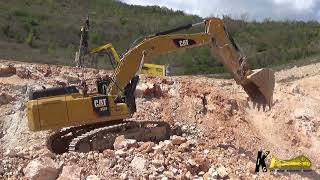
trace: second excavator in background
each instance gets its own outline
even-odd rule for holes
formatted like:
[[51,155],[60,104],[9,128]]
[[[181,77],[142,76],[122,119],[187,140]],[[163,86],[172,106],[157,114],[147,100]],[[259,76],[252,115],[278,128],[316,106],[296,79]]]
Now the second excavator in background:
[[[89,16],[87,16],[87,17],[84,24],[80,29],[80,39],[79,48],[75,55],[75,59],[76,67],[80,68],[85,67],[86,62],[87,64],[91,64],[91,67],[98,68],[98,63],[100,63],[100,59],[101,60],[107,59],[114,70],[119,63],[121,58],[111,43],[109,43],[96,47],[89,51],[89,37],[90,23]],[[169,65],[160,65],[156,64],[144,63],[140,72],[142,74],[146,74],[158,76],[165,76],[169,75],[170,71],[169,69],[170,69]]]
[[[181,49],[186,49],[204,46],[210,46],[213,56],[224,65],[227,70],[233,77],[237,84],[241,85],[251,101],[261,107],[271,106],[275,81],[274,72],[269,69],[265,69],[249,70],[247,60],[227,31],[224,23],[221,19],[215,18],[208,18],[202,22],[187,25],[147,36],[123,54],[111,77],[97,82],[97,86],[98,92],[88,93],[84,90],[87,88],[73,86],[53,88],[31,92],[28,104],[28,125],[29,129],[34,131],[51,130],[57,130],[49,138],[47,144],[49,149],[56,153],[62,153],[68,151],[78,151],[82,152],[95,151],[101,151],[107,148],[112,148],[116,137],[120,135],[140,141],[159,141],[169,138],[170,134],[170,127],[166,122],[152,121],[145,121],[129,120],[136,111],[136,105],[134,93],[139,80],[139,75],[142,68],[143,64],[160,55]],[[171,34],[175,32],[204,24],[205,28],[204,32],[189,34]]]

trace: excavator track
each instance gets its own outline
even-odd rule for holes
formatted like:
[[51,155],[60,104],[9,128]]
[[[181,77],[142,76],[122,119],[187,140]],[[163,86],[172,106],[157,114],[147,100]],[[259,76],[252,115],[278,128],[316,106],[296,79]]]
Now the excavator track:
[[47,138],[46,145],[48,149],[52,152],[56,154],[62,154],[68,151],[69,145],[69,144],[72,140],[74,138],[93,129],[115,124],[115,122],[104,122],[106,123],[102,123],[90,125],[84,125],[72,127],[64,128],[54,132]]
[[113,145],[115,140],[117,136],[122,135],[129,139],[134,139],[138,141],[152,141],[156,142],[170,138],[171,132],[170,125],[164,122],[148,121],[125,121],[125,122],[118,124],[113,125],[99,128],[89,131],[75,138],[70,142],[69,147],[69,151],[83,152],[96,151],[102,151],[106,149],[113,149]]
[[47,146],[50,151],[57,154],[61,154],[69,151],[80,152],[98,151],[102,151],[106,149],[113,149],[113,144],[117,136],[122,135],[129,139],[135,139],[138,141],[159,141],[167,139],[170,137],[171,133],[170,125],[164,122],[148,121],[119,121],[117,122],[110,122],[99,124],[78,126],[76,127],[65,128],[55,132],[47,139]]

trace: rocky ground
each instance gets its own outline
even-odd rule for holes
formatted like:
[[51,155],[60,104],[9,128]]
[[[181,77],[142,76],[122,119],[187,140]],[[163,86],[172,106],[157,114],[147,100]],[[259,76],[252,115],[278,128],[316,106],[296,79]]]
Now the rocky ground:
[[[20,63],[2,60],[0,64],[0,132],[1,150],[0,179],[141,179],[292,179],[320,179],[320,159],[318,155],[320,151],[320,92],[320,64],[314,64],[280,71],[276,73],[276,84],[273,109],[266,112],[258,111],[247,104],[245,92],[232,80],[226,80],[203,76],[159,77],[142,76],[137,92],[137,99],[138,111],[133,117],[138,120],[147,120],[166,121],[174,127],[180,127],[183,133],[178,136],[174,135],[168,140],[159,143],[147,142],[137,142],[133,140],[125,139],[121,136],[117,138],[113,150],[106,150],[102,153],[95,152],[85,153],[67,153],[60,155],[53,154],[47,150],[44,144],[46,138],[50,132],[29,132],[26,123],[26,102],[30,91],[44,87],[49,87],[66,85],[83,78],[89,79],[106,76],[108,72],[101,70],[87,69],[81,70],[70,67]],[[307,155],[312,161],[312,167],[314,171],[306,173],[255,173],[255,164],[258,150],[270,150],[272,154],[282,159],[288,159],[298,155]],[[95,87],[91,85],[90,90],[94,91]]]

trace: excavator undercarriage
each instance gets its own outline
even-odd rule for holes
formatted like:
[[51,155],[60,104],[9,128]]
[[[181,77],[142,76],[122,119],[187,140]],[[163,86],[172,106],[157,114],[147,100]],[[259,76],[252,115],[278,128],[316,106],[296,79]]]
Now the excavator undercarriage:
[[128,139],[134,139],[138,141],[149,141],[158,142],[169,138],[171,134],[170,124],[164,122],[148,121],[133,121],[127,120],[119,122],[120,121],[113,122],[90,125],[86,125],[62,129],[52,134],[47,140],[47,145],[48,149],[57,154],[61,154],[70,151],[82,152],[97,151],[102,151],[106,149],[112,149],[115,140],[117,136],[124,135]]

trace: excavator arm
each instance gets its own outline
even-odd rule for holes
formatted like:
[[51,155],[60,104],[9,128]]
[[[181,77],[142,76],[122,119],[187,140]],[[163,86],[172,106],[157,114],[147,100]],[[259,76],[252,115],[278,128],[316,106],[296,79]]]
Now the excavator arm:
[[186,48],[191,48],[201,46],[208,44],[209,40],[209,36],[205,33],[198,33],[196,34],[170,35],[158,36],[152,38],[148,38],[144,40],[135,47],[129,50],[123,57],[120,61],[119,65],[116,69],[113,77],[114,83],[111,84],[109,92],[113,95],[117,95],[121,91],[124,89],[124,88],[135,75],[138,75],[141,68],[141,65],[151,60],[151,59],[160,55],[175,51],[179,49]]
[[[109,94],[116,95],[123,91],[133,78],[138,75],[143,63],[150,61],[154,57],[181,49],[193,48],[201,46],[207,45],[211,48],[213,56],[215,56],[226,68],[230,72],[237,83],[243,86],[244,89],[250,98],[254,103],[262,104],[264,108],[266,104],[271,107],[274,84],[274,74],[271,69],[248,70],[246,58],[240,52],[234,41],[227,32],[223,20],[216,18],[210,18],[201,23],[191,24],[167,31],[162,32],[149,36],[125,53],[116,69],[112,78],[113,80],[108,89]],[[201,24],[205,24],[205,32],[192,34],[169,34],[183,29],[187,29]]]

